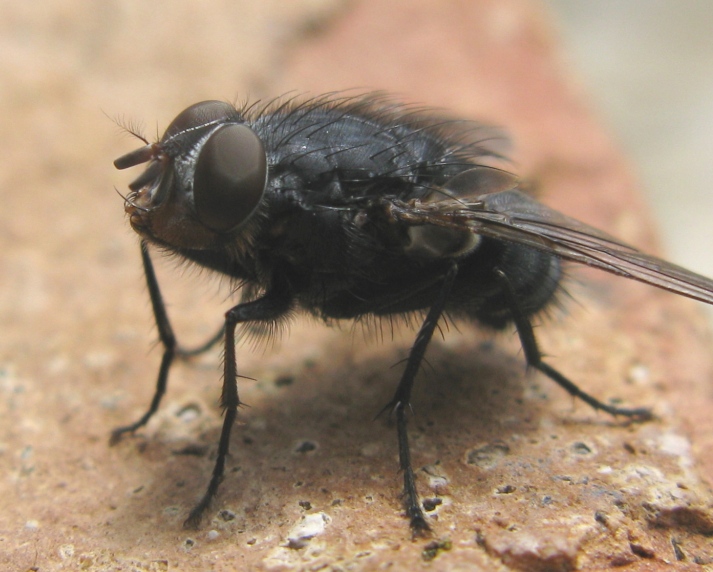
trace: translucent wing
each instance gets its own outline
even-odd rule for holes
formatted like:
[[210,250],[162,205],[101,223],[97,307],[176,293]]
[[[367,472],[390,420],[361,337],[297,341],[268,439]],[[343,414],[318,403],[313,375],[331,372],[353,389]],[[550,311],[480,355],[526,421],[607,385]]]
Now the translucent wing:
[[713,305],[713,281],[683,268],[646,254],[598,230],[547,207],[518,190],[518,179],[506,172],[486,167],[477,167],[455,177],[442,189],[427,199],[404,202],[394,201],[390,207],[391,215],[412,225],[431,225],[456,229],[466,228],[478,235],[525,245],[557,256],[563,259],[578,262]]

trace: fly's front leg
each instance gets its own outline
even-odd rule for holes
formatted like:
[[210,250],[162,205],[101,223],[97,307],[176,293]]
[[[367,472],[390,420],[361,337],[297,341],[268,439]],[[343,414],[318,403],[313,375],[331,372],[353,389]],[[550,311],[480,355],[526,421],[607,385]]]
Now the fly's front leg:
[[223,339],[225,328],[223,325],[216,333],[203,344],[194,348],[184,348],[180,346],[176,346],[176,356],[186,360],[206,352]]
[[539,349],[530,320],[521,310],[515,291],[507,275],[500,269],[496,269],[495,274],[507,299],[511,314],[517,330],[526,359],[528,365],[540,371],[563,388],[574,397],[580,399],[588,404],[596,410],[602,410],[614,416],[620,415],[639,420],[646,420],[652,417],[651,411],[646,408],[621,408],[606,404],[585,392],[554,368],[542,360],[542,354]]
[[175,357],[184,358],[192,357],[206,351],[223,338],[224,328],[202,345],[193,349],[184,349],[178,345],[168,317],[146,242],[142,240],[140,244],[142,264],[160,341],[164,349],[154,394],[148,409],[136,422],[114,429],[111,435],[110,444],[115,444],[127,433],[132,433],[146,424],[158,409],[161,399],[165,393],[169,371]]
[[400,468],[404,476],[404,487],[403,491],[406,513],[410,520],[410,526],[414,535],[425,535],[430,529],[420,506],[410,454],[410,449],[407,430],[406,408],[409,407],[414,380],[434,331],[443,312],[457,274],[457,266],[454,264],[444,277],[439,295],[431,307],[420,329],[409,354],[405,370],[392,400],[384,407],[380,413],[390,410],[395,413],[398,439]]
[[176,340],[170,323],[167,314],[151,259],[149,255],[146,241],[142,240],[140,244],[143,268],[161,344],[164,349],[154,395],[148,409],[141,418],[131,424],[117,428],[112,431],[110,442],[112,445],[116,443],[127,433],[132,433],[147,423],[157,410],[166,389],[168,375],[170,368],[178,349]]
[[192,510],[184,523],[184,528],[197,528],[205,512],[214,497],[223,478],[226,458],[229,451],[230,434],[237,415],[237,410],[240,404],[237,382],[237,369],[235,347],[235,331],[238,324],[249,322],[269,322],[277,320],[288,312],[292,305],[292,295],[287,287],[274,287],[263,296],[255,300],[237,305],[226,313],[224,332],[224,369],[221,405],[224,412],[224,420],[218,447],[218,453],[212,475],[205,494]]

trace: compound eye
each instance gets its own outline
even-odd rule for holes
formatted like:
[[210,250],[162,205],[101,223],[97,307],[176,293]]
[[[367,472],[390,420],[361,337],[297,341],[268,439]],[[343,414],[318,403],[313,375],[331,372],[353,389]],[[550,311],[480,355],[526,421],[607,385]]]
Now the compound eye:
[[246,221],[259,205],[266,187],[267,169],[266,153],[262,142],[253,130],[242,124],[228,124],[217,129],[204,144],[197,159],[193,183],[194,203],[197,216],[201,223],[207,227],[218,232],[227,232],[236,228]]
[[210,100],[197,103],[187,108],[174,118],[164,133],[162,140],[163,141],[181,132],[234,116],[236,112],[233,106],[225,102],[214,100]]

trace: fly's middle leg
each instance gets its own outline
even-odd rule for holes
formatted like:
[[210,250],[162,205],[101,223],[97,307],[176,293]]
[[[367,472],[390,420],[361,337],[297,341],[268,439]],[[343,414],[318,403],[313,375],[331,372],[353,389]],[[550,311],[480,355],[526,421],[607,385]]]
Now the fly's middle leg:
[[403,491],[406,514],[410,521],[410,526],[414,536],[426,535],[430,530],[420,505],[410,453],[410,447],[408,438],[406,409],[410,407],[410,400],[415,378],[429,343],[440,318],[444,311],[457,274],[458,267],[454,264],[445,275],[437,298],[431,307],[419,331],[408,357],[405,369],[393,398],[382,410],[380,414],[388,410],[395,413],[398,441],[400,468],[403,473],[404,481]]

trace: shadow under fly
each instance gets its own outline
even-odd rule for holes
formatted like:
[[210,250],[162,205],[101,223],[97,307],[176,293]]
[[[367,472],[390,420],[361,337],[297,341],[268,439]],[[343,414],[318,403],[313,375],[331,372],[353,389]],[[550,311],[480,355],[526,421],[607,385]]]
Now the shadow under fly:
[[[713,281],[639,251],[606,234],[551,209],[528,196],[517,177],[498,167],[503,137],[479,124],[448,118],[396,103],[379,93],[349,97],[332,94],[309,99],[284,99],[238,107],[218,101],[202,101],[180,112],[157,143],[148,143],[114,161],[119,170],[146,163],[146,170],[130,184],[124,207],[131,225],[141,238],[141,254],[153,310],[164,351],[152,404],[139,421],[113,431],[113,442],[145,425],[158,408],[174,358],[198,353],[222,340],[224,344],[222,404],[224,419],[215,465],[207,490],[184,523],[188,527],[197,527],[223,479],[231,432],[240,405],[235,346],[237,325],[262,326],[264,332],[296,312],[306,312],[326,321],[402,315],[423,317],[393,397],[381,410],[395,416],[406,513],[414,535],[430,530],[419,501],[409,447],[407,416],[414,380],[435,329],[441,319],[470,320],[499,330],[515,325],[527,364],[597,410],[641,420],[651,417],[648,409],[611,406],[586,393],[543,359],[531,323],[532,317],[552,303],[561,288],[562,262],[579,262],[713,305]],[[241,288],[241,301],[226,312],[224,328],[202,347],[187,351],[176,343],[149,254],[149,245],[229,277]]]

